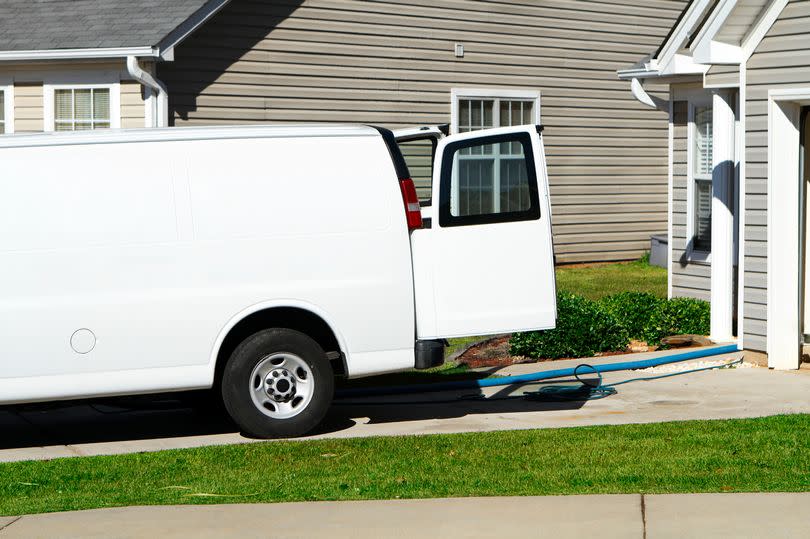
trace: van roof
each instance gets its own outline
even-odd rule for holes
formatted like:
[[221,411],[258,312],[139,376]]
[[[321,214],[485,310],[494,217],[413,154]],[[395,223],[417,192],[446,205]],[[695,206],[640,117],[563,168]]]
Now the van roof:
[[361,125],[321,124],[285,124],[253,126],[248,125],[226,126],[150,128],[132,129],[107,129],[91,131],[37,133],[33,134],[13,134],[0,136],[0,148],[20,147],[137,142],[253,138],[345,137],[380,136],[379,132],[373,127]]

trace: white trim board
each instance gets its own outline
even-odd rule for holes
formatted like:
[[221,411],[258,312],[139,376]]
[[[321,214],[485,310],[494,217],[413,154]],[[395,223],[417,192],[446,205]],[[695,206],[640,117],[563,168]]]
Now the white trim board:
[[738,186],[737,207],[738,213],[737,254],[736,258],[738,263],[737,294],[737,335],[739,348],[744,350],[745,342],[745,286],[746,282],[745,275],[745,236],[746,214],[746,108],[747,90],[746,86],[747,78],[746,66],[744,62],[740,67],[740,86],[738,96],[738,108],[739,122],[737,132],[738,141],[737,145],[738,173]]
[[131,55],[142,57],[158,57],[158,50],[153,47],[129,47],[127,48],[103,48],[36,50],[12,51],[0,51],[0,62],[15,61],[67,60],[92,59],[117,58],[124,58]]
[[696,0],[688,5],[687,10],[683,17],[667,40],[661,48],[657,57],[651,60],[651,66],[655,69],[661,69],[666,68],[673,59],[683,43],[687,40],[693,28],[697,26],[703,18],[703,14],[711,2],[711,0]]
[[1,134],[12,134],[15,130],[14,97],[14,86],[9,82],[0,81],[0,91],[2,91],[4,95],[4,129],[0,133]]
[[801,265],[800,257],[801,193],[799,162],[800,112],[803,105],[810,104],[810,88],[770,90],[768,96],[768,147],[767,210],[767,348],[769,367],[777,369],[795,369],[799,367],[802,335],[800,306],[801,276],[799,272]]
[[669,91],[669,112],[668,135],[668,183],[667,188],[668,194],[667,207],[668,215],[667,224],[668,228],[667,233],[668,240],[667,247],[667,296],[670,300],[673,296],[673,231],[674,191],[674,109],[673,92]]
[[[696,126],[694,120],[694,112],[696,107],[712,107],[712,94],[705,91],[699,92],[689,92],[687,127],[687,193],[686,222],[686,258],[690,263],[710,265],[711,261],[711,252],[696,250],[691,246],[695,233],[695,180],[694,176],[695,166],[695,152]],[[713,133],[716,126],[712,125]]]
[[694,60],[699,63],[738,64],[742,59],[742,51],[740,46],[721,42],[714,39],[722,28],[737,4],[737,0],[720,0],[712,12],[695,40],[690,47]]

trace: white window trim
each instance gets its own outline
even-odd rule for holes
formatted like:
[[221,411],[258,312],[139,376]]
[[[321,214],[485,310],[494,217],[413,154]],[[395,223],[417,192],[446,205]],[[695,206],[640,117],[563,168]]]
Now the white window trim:
[[43,86],[44,104],[44,131],[51,132],[55,130],[55,119],[54,115],[55,101],[55,91],[63,89],[109,89],[110,93],[110,128],[120,128],[121,121],[120,98],[120,82],[117,81],[109,83],[97,83],[93,84],[81,83],[59,83],[57,84],[45,82]]
[[[687,184],[686,233],[686,258],[691,263],[711,264],[711,252],[694,249],[692,243],[695,233],[695,196],[695,144],[696,138],[695,107],[712,107],[712,97],[709,92],[704,95],[697,96],[693,94],[688,101],[688,126],[687,149]],[[714,125],[712,130],[714,134]]]
[[14,85],[10,82],[6,82],[0,79],[0,92],[4,92],[4,130],[0,132],[0,134],[10,134],[14,133],[14,126],[15,122],[14,115]]
[[[511,100],[522,100],[534,102],[534,114],[533,123],[538,126],[541,122],[540,105],[540,91],[536,90],[525,90],[490,88],[483,89],[477,88],[453,88],[451,91],[451,123],[450,121],[451,134],[458,134],[458,112],[460,99],[491,99],[498,102],[500,99]],[[494,127],[499,127],[500,117],[498,114],[493,114]],[[495,103],[495,110],[498,111],[498,103]]]

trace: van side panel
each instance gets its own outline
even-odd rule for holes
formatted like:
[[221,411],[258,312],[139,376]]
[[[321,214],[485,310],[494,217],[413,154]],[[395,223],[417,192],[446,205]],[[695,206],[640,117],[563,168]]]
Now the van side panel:
[[[329,316],[344,339],[350,376],[413,366],[414,312],[409,243],[398,185],[388,152],[379,136],[194,140],[0,149],[3,171],[0,182],[0,403],[200,387],[212,383],[216,339],[237,314],[257,304],[295,302],[313,304]],[[78,374],[94,382],[75,384]],[[201,384],[200,369],[210,374]],[[48,384],[30,383],[39,377]]]

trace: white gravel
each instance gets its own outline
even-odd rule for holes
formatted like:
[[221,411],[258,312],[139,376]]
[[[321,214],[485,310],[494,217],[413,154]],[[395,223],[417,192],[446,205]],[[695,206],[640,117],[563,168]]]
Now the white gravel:
[[[724,359],[691,361],[672,363],[644,369],[639,369],[640,372],[655,374],[665,374],[682,372],[691,370],[725,365],[735,360],[726,358]],[[757,365],[743,361],[742,363],[737,363],[729,368],[759,368]],[[716,371],[723,369],[713,369]]]

